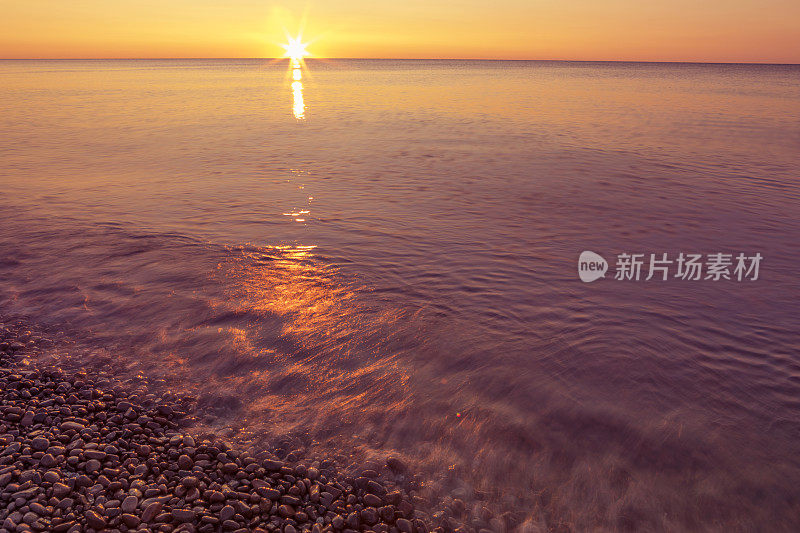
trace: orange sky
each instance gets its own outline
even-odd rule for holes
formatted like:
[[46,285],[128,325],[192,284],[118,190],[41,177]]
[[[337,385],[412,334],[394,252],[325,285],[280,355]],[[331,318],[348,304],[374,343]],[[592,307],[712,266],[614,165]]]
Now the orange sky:
[[316,57],[458,58],[769,62],[800,63],[800,0],[455,0],[351,0],[274,3],[252,0],[211,1],[207,0],[0,0],[0,58],[222,57],[273,57],[282,55],[283,27],[295,33],[305,13],[305,36],[314,42],[307,48]]

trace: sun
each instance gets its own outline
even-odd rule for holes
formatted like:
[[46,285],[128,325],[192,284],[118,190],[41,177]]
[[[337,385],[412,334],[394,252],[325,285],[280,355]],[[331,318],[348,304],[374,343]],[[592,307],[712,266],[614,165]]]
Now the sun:
[[298,61],[309,55],[310,55],[306,49],[309,43],[303,43],[301,35],[295,38],[288,37],[288,43],[282,45],[286,52],[284,56],[292,59]]

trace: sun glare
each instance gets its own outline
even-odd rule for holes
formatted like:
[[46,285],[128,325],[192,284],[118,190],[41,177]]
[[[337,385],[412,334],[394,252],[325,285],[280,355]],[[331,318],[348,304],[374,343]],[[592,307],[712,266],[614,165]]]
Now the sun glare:
[[283,44],[282,46],[286,51],[284,56],[296,60],[300,60],[309,55],[306,49],[308,43],[303,43],[301,35],[296,38],[289,38],[287,44]]
[[[306,116],[305,114],[306,110],[303,92],[304,89],[302,81],[305,64],[304,58],[310,55],[306,48],[309,44],[302,41],[302,33],[298,33],[297,37],[293,38],[287,32],[286,36],[287,40],[286,44],[281,45],[285,50],[284,58],[290,58],[289,65],[289,75],[291,80],[292,98],[292,111],[295,118],[299,121],[305,120]],[[306,220],[298,217],[297,222],[303,222]]]

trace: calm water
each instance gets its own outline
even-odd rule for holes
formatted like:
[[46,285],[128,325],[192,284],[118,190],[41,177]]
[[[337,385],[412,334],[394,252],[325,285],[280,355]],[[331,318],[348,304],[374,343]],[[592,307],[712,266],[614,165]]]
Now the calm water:
[[[197,426],[253,445],[291,435],[315,453],[337,454],[342,462],[399,453],[424,476],[429,499],[477,495],[495,510],[523,510],[539,525],[612,530],[791,531],[800,526],[800,181],[800,66],[768,66],[514,62],[310,61],[294,85],[287,62],[251,61],[0,61],[0,182],[3,205],[0,226],[0,310],[5,316],[23,317],[85,348],[63,364],[108,369],[141,389],[167,389],[198,397]],[[600,281],[586,285],[577,278],[577,257],[583,249],[598,252],[614,263],[617,253],[760,253],[764,256],[758,281]]]

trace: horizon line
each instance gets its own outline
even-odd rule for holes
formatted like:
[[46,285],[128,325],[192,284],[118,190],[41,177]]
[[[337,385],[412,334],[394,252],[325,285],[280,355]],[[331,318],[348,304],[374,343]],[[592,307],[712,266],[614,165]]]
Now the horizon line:
[[[763,65],[786,66],[800,66],[800,62],[738,61],[641,60],[619,59],[541,59],[499,58],[388,58],[366,57],[306,57],[305,60],[356,60],[363,61],[367,60],[384,61],[461,61],[554,62],[589,63],[634,63],[673,64],[724,65]],[[95,57],[58,58],[42,57],[31,57],[29,58],[0,58],[1,61],[137,61],[218,60],[266,60],[271,61],[276,60],[291,59],[287,57]]]

